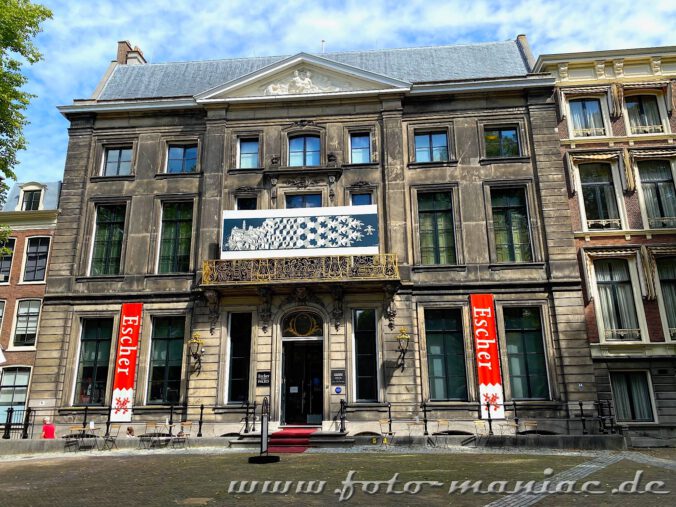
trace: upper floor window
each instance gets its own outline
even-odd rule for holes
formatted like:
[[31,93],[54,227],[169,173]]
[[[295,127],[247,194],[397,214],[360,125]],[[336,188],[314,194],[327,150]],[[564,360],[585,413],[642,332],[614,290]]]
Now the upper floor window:
[[6,249],[4,255],[0,254],[0,283],[8,283],[10,278],[11,268],[13,256],[15,245],[15,238],[10,238],[4,243],[0,244],[0,248]]
[[75,405],[104,405],[106,390],[110,360],[110,353],[112,338],[113,318],[98,318],[96,319],[83,319],[82,324],[79,359],[75,388]]
[[517,129],[513,127],[503,128],[494,128],[486,127],[484,131],[485,150],[486,152],[485,156],[489,158],[503,158],[516,157],[520,156],[520,149]]
[[236,197],[236,210],[257,210],[257,197]]
[[461,310],[457,309],[425,309],[425,334],[426,338],[430,400],[467,400],[467,384],[465,364],[466,363]]
[[29,238],[26,251],[26,259],[23,278],[23,282],[29,282],[44,281],[49,251],[50,242],[50,238],[46,237],[41,237],[37,238]]
[[351,203],[353,206],[368,205],[373,204],[373,197],[372,193],[368,192],[369,193],[355,193],[351,194]]
[[289,139],[289,166],[297,167],[306,166],[320,166],[320,136],[305,135],[293,137]]
[[423,163],[428,162],[443,162],[449,160],[448,141],[447,133],[443,131],[435,132],[415,133],[415,162]]
[[103,174],[105,176],[116,176],[131,175],[132,147],[119,147],[117,148],[106,148],[105,153],[104,169]]
[[601,104],[600,100],[595,98],[585,98],[581,99],[574,99],[569,101],[569,105],[573,129],[573,136],[576,137],[602,136],[606,135]]
[[452,194],[448,192],[427,192],[418,194],[418,215],[421,262],[428,265],[443,264],[456,264],[452,202]]
[[96,215],[96,220],[91,267],[91,274],[95,276],[98,275],[116,275],[120,273],[120,269],[125,222],[126,204],[116,204],[114,205],[101,205],[97,206]]
[[531,262],[533,259],[525,188],[510,188],[499,187],[491,189],[491,201],[496,254],[496,262]]
[[657,270],[659,278],[659,284],[661,291],[663,311],[665,312],[666,322],[668,331],[668,335],[672,340],[676,340],[676,257],[666,257],[657,259]]
[[546,357],[544,349],[543,332],[539,308],[529,307],[523,308],[503,308],[505,330],[511,393],[513,399],[549,399],[549,388],[546,365]]
[[580,182],[582,189],[582,195],[587,228],[592,229],[602,229],[606,228],[617,229],[621,228],[621,222],[614,185],[611,165],[603,163],[592,163],[579,165]]
[[168,150],[167,173],[188,173],[195,172],[197,167],[197,145],[170,145]]
[[253,168],[259,168],[259,138],[239,138],[239,153],[238,168],[248,169]]
[[638,167],[641,186],[649,228],[676,227],[676,195],[671,164],[665,160],[638,161]]
[[599,259],[594,262],[599,304],[596,311],[601,313],[605,341],[615,341],[640,340],[641,334],[636,307],[631,274],[627,259]]
[[31,347],[35,346],[39,318],[40,314],[41,304],[41,300],[23,300],[18,302],[17,309],[16,323],[13,341],[14,347]]
[[158,273],[184,273],[189,271],[192,234],[193,202],[171,202],[163,204],[162,213],[162,225],[158,269]]
[[23,190],[23,198],[21,208],[22,211],[28,211],[39,210],[40,203],[42,191],[40,190]]
[[365,164],[371,162],[371,158],[370,133],[352,133],[350,136],[350,162],[353,164]]
[[322,198],[321,194],[317,193],[318,194],[298,194],[286,195],[286,208],[307,208],[322,207]]
[[636,134],[659,133],[664,131],[660,115],[659,107],[656,96],[652,95],[636,95],[625,97],[625,102],[631,130],[631,134]]

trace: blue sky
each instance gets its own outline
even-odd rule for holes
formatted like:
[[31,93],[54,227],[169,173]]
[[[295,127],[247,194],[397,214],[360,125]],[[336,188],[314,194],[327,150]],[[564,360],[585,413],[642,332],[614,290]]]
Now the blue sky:
[[495,41],[514,39],[517,34],[525,33],[535,54],[668,45],[675,45],[676,3],[672,0],[653,0],[649,2],[589,0],[578,1],[536,0],[515,1],[461,0],[354,0],[332,1],[308,0],[231,0],[211,1],[111,0],[65,1],[48,0],[41,2],[53,10],[54,18],[46,23],[36,42],[44,55],[44,61],[25,69],[30,81],[25,89],[37,95],[27,112],[31,124],[24,130],[30,146],[19,155],[20,164],[14,169],[20,181],[62,179],[67,143],[67,122],[55,108],[90,95],[115,54],[117,40],[128,40],[142,49],[150,63],[291,54],[301,51],[320,52],[322,38],[326,41],[326,51],[369,49]]

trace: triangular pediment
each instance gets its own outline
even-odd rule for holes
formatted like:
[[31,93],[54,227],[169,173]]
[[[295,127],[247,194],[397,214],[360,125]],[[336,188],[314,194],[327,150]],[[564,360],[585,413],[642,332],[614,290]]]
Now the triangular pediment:
[[411,84],[405,82],[332,61],[328,59],[302,53],[202,93],[195,97],[198,102],[205,101],[260,99],[280,97],[309,96],[340,94],[351,94],[363,92],[375,92],[386,90],[408,90]]

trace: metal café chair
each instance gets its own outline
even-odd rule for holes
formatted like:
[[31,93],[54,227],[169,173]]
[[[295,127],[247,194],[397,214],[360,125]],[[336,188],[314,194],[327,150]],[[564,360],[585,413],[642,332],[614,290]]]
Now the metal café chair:
[[110,429],[109,435],[104,435],[102,438],[101,446],[99,450],[111,450],[117,447],[116,441],[119,435],[121,425],[117,424],[113,424]]
[[178,425],[179,429],[176,434],[171,437],[171,444],[172,448],[181,447],[185,448],[189,447],[189,440],[192,426],[192,422],[188,421],[184,421]]
[[76,452],[79,450],[80,444],[79,442],[81,433],[83,432],[83,427],[79,426],[69,426],[67,434],[62,437],[65,439],[64,446],[65,451],[71,451]]
[[488,426],[485,420],[478,419],[474,421],[475,433],[475,447],[477,447],[480,439],[483,436],[488,436],[489,432],[488,431]]
[[149,449],[156,445],[156,439],[159,444],[159,429],[157,423],[146,423],[144,433],[139,436],[139,449]]
[[449,420],[445,419],[438,419],[436,422],[436,432],[432,435],[433,439],[432,441],[437,448],[441,446],[445,448],[449,448],[448,437],[448,433],[450,430],[450,424]]

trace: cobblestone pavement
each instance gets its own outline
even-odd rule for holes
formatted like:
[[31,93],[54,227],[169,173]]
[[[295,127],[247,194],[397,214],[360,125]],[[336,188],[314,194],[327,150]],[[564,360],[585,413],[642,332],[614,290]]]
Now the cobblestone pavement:
[[364,448],[360,453],[338,452],[321,450],[297,455],[282,455],[280,464],[250,465],[246,460],[252,453],[213,448],[209,449],[99,452],[0,458],[0,506],[148,506],[203,505],[207,506],[244,505],[417,505],[487,505],[505,507],[523,507],[531,505],[634,505],[639,502],[644,507],[674,504],[676,497],[676,462],[668,458],[652,456],[642,452],[570,452],[526,449],[510,450],[457,449],[433,450],[391,448],[383,449]]

